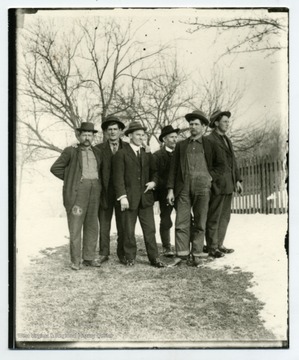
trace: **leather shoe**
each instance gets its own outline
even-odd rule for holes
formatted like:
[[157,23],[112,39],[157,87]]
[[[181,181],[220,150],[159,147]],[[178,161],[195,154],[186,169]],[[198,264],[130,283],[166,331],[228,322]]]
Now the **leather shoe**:
[[172,263],[171,263],[166,266],[171,267],[172,267],[176,266],[181,263],[182,259],[178,257],[175,257]]
[[72,263],[71,265],[71,269],[74,270],[78,271],[79,269],[80,271],[80,266],[81,265]]
[[216,258],[221,258],[221,257],[225,256],[224,253],[223,253],[217,249],[216,250],[212,250],[209,252],[209,256]]
[[193,266],[198,267],[202,267],[204,264],[203,260],[198,257],[195,257],[194,255],[193,260]]
[[204,245],[203,248],[203,252],[205,253],[209,253],[209,250],[207,245]]
[[100,255],[99,260],[98,258],[99,263],[104,263],[102,262],[108,261],[109,257],[106,255]]
[[127,265],[127,260],[125,256],[121,258],[119,258],[120,263],[124,265]]
[[135,263],[134,260],[127,260],[126,265],[129,266],[134,266]]
[[170,249],[172,248],[164,248],[163,251],[163,256],[168,257],[172,257],[174,256],[174,252]]
[[94,260],[83,260],[83,265],[93,267],[100,267],[101,265],[98,261]]
[[218,249],[220,249],[218,250],[225,254],[229,254],[234,252],[234,249],[227,248],[223,246],[218,248]]
[[163,268],[167,266],[163,263],[163,262],[158,259],[156,261],[151,263],[151,265],[157,268]]

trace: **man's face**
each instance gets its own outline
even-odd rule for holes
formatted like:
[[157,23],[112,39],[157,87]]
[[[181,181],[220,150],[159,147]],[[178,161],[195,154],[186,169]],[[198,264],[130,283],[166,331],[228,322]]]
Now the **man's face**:
[[225,114],[220,120],[216,121],[215,120],[215,125],[218,131],[224,134],[227,132],[230,124],[230,120]]
[[145,136],[145,131],[143,130],[137,130],[129,134],[128,135],[130,139],[130,142],[137,146],[141,146],[144,140]]
[[174,133],[171,133],[167,135],[163,138],[163,141],[165,145],[166,146],[171,149],[174,149],[176,145],[178,137],[178,134],[176,132],[172,132]]
[[86,147],[92,146],[91,145],[93,141],[94,137],[94,136],[93,132],[86,131],[82,131],[79,135],[78,137],[80,144],[81,144]]
[[121,133],[121,129],[119,128],[118,124],[114,124],[112,125],[108,125],[107,129],[105,131],[105,135],[107,139],[107,140],[112,141],[117,141],[120,137]]
[[195,120],[190,120],[189,125],[189,129],[192,137],[201,136],[202,136],[205,128],[205,126],[200,123],[202,122],[198,119],[193,119]]

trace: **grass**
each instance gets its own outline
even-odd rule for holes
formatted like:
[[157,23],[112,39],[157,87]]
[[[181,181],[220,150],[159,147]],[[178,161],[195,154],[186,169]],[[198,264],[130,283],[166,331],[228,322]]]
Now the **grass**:
[[68,246],[44,249],[42,257],[35,258],[22,274],[21,281],[21,292],[18,296],[17,340],[30,341],[74,341],[135,342],[141,341],[157,342],[246,341],[267,341],[275,339],[273,334],[265,329],[259,315],[259,311],[264,305],[248,290],[251,285],[252,273],[243,272],[238,268],[211,269],[208,265],[201,269],[188,267],[185,263],[173,268],[157,269],[150,266],[146,256],[142,239],[138,237],[138,255],[135,267],[126,267],[118,262],[115,252],[115,240],[111,243],[112,252],[109,261],[103,264],[101,268],[93,268],[85,267],[76,272],[70,269]]

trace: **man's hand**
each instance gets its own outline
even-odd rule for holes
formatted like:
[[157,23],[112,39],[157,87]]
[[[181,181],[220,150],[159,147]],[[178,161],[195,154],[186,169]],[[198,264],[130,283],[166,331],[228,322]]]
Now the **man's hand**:
[[150,181],[152,182],[149,182],[145,184],[146,186],[146,190],[143,192],[145,193],[150,190],[153,190],[155,188],[156,184],[154,181]]
[[129,209],[129,203],[127,197],[125,197],[120,200],[121,211],[126,211],[124,210]]
[[168,192],[167,198],[166,198],[168,203],[173,206],[174,206],[174,201],[175,199],[173,189],[169,189]]
[[240,194],[242,194],[243,190],[243,188],[241,182],[237,181],[236,186],[236,192]]

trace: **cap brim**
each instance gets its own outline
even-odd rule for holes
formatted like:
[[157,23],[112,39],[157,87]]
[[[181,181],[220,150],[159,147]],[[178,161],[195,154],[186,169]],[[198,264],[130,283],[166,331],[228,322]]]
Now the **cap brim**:
[[207,126],[209,123],[208,119],[205,118],[205,117],[191,113],[186,115],[185,116],[185,117],[188,122],[192,120],[197,119],[202,120]]
[[76,131],[84,131],[89,132],[98,133],[98,130],[89,130],[78,128],[76,128]]
[[120,127],[122,131],[125,127],[125,126],[121,121],[113,120],[110,121],[110,120],[107,121],[101,124],[101,126],[102,130],[106,130],[109,125],[109,124],[113,123],[117,123],[121,126]]
[[162,135],[162,133],[159,137],[159,141],[162,142],[164,137],[170,134],[175,132],[178,133],[179,133],[180,129],[174,129],[174,130],[167,132]]
[[215,128],[215,120],[216,122],[219,117],[224,115],[228,117],[229,118],[231,117],[231,113],[228,111],[222,111],[224,112],[220,112],[219,115],[218,113],[216,117],[212,118],[209,124],[210,129],[211,128]]
[[147,128],[143,127],[139,127],[141,128],[131,129],[127,129],[124,133],[126,136],[131,133],[135,131],[142,130],[147,131]]

